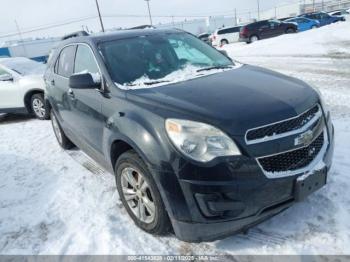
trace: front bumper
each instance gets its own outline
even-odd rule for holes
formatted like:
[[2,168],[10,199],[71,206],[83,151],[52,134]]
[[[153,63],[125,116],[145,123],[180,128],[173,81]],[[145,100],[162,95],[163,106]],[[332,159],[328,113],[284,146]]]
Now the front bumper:
[[[295,203],[295,180],[306,173],[272,179],[266,176],[254,159],[242,156],[238,158],[222,160],[212,166],[201,167],[187,162],[181,163],[175,173],[176,179],[169,183],[169,174],[167,174],[167,184],[162,186],[165,190],[165,200],[175,234],[179,239],[190,242],[213,241],[245,230],[283,211]],[[326,151],[322,153],[320,160],[328,172],[331,167],[334,148],[334,129],[330,119],[327,122],[328,144]],[[310,169],[307,173],[314,171]]]

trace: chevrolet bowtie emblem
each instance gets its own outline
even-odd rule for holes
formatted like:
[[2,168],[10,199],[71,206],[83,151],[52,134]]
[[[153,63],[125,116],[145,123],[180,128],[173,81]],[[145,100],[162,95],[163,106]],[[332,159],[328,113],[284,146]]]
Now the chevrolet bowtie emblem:
[[313,140],[314,136],[314,134],[312,130],[308,130],[310,131],[305,132],[295,139],[295,146],[307,146],[311,144]]

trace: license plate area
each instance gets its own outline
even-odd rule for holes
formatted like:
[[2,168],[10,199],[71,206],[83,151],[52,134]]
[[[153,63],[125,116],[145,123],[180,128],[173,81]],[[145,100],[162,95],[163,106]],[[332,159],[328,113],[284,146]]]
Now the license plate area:
[[325,167],[321,170],[313,171],[312,173],[304,178],[302,176],[297,179],[295,183],[295,200],[297,201],[301,201],[308,197],[311,194],[323,187],[327,182],[327,171]]

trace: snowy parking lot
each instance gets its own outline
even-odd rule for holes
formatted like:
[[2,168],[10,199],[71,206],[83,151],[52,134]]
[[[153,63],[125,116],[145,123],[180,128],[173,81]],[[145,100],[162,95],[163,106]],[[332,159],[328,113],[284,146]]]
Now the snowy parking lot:
[[114,177],[106,172],[80,151],[65,152],[58,146],[52,130],[50,121],[40,121],[25,117],[0,115],[0,254],[200,254],[329,254],[350,254],[350,246],[350,169],[350,22],[345,22],[298,34],[287,35],[247,45],[243,43],[232,44],[225,47],[230,56],[242,62],[266,67],[303,80],[318,87],[323,95],[331,111],[336,130],[336,140],[334,162],[327,186],[281,214],[251,229],[247,235],[237,235],[212,243],[190,244],[179,241],[174,236],[156,237],[146,234],[135,226],[123,207],[116,192]]

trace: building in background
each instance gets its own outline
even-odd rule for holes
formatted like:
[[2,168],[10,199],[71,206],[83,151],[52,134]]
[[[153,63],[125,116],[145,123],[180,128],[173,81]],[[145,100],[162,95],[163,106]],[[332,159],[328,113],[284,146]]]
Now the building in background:
[[218,28],[234,26],[240,23],[240,21],[236,21],[235,17],[227,16],[212,16],[214,17],[210,17],[190,20],[186,20],[179,22],[174,22],[156,25],[157,28],[178,28],[185,31],[189,32],[195,35],[199,35],[199,34],[208,32],[210,33],[214,32]]
[[300,8],[302,13],[314,12],[315,11],[317,12],[324,11],[328,12],[336,10],[345,9],[349,9],[350,7],[350,0],[333,0],[329,1],[326,0],[322,1],[317,1],[313,2],[307,1],[302,1],[301,8]]
[[59,42],[61,38],[50,38],[46,39],[26,39],[22,41],[9,41],[5,42],[0,50],[0,57],[25,57],[41,62],[46,62],[47,58],[50,53],[51,49],[55,47]]

